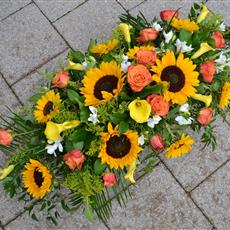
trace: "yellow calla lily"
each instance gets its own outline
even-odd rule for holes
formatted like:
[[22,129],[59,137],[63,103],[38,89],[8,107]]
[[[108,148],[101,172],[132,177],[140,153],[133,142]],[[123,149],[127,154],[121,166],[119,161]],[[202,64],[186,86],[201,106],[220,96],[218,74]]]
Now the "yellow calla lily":
[[125,175],[124,178],[129,181],[131,182],[129,183],[134,183],[136,182],[134,178],[134,174],[136,169],[136,162],[137,164],[136,160],[136,158],[131,164],[129,167],[128,171]]
[[121,32],[124,37],[126,42],[129,43],[131,42],[130,32],[129,32],[132,27],[132,26],[129,25],[125,23],[120,23],[117,27],[117,29]]
[[64,71],[71,70],[83,70],[83,68],[82,64],[78,63],[75,63],[69,60],[67,61],[67,65],[64,69]]
[[202,9],[197,19],[197,23],[198,23],[202,22],[207,16],[209,12],[210,14],[210,12],[206,6],[204,5],[202,5]]
[[1,174],[0,179],[1,180],[2,180],[8,176],[13,170],[15,166],[16,165],[9,165],[7,168],[3,169],[0,168],[0,176]]
[[207,96],[207,95],[198,94],[194,94],[192,97],[193,99],[198,100],[205,103],[206,107],[209,107],[211,105],[212,99],[212,95]]
[[212,50],[213,51],[215,51],[215,49],[210,46],[209,46],[207,42],[203,43],[201,43],[200,48],[192,55],[191,59],[195,59],[199,57],[205,53]]
[[62,132],[68,129],[74,128],[80,124],[80,121],[76,120],[72,120],[74,121],[68,121],[61,124],[58,124],[51,121],[47,122],[45,132],[44,132],[46,136],[47,139],[53,141],[57,141],[60,137],[61,132]]
[[128,107],[128,108],[130,112],[130,117],[138,123],[142,123],[147,122],[148,119],[150,115],[151,111],[151,107],[147,101],[146,100],[142,100],[136,99],[130,103]]

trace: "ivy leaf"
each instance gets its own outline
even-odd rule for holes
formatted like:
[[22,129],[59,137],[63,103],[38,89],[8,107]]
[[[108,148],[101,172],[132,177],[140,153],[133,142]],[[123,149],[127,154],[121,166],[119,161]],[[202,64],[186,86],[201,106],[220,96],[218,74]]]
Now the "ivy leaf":
[[124,121],[121,121],[119,125],[119,134],[121,134],[125,132],[129,129],[129,125],[128,122]]
[[180,30],[179,39],[182,41],[189,42],[192,36],[192,33],[182,29]]
[[78,103],[78,104],[80,108],[84,106],[83,99],[77,92],[71,89],[68,89],[67,92],[68,97],[70,100],[70,101]]
[[68,55],[68,59],[76,63],[80,63],[84,62],[85,58],[85,56],[82,52],[73,50],[72,50],[70,51],[69,51]]

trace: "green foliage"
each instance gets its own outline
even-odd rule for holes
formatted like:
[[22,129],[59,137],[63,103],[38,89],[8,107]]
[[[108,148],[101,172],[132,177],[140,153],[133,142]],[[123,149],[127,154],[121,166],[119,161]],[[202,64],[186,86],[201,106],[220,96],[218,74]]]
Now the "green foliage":
[[80,63],[84,62],[85,58],[85,56],[82,52],[74,50],[70,50],[72,51],[69,51],[67,58],[71,61],[75,63]]
[[202,139],[201,139],[204,144],[204,145],[203,149],[204,148],[207,146],[211,145],[213,151],[215,150],[216,146],[216,139],[214,135],[214,130],[215,126],[210,124],[204,127],[204,131],[202,137]]

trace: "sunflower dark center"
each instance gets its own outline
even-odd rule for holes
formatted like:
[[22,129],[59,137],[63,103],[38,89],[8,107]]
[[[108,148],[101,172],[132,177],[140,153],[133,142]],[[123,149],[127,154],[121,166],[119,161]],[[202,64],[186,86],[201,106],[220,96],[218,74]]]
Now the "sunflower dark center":
[[97,81],[94,88],[94,95],[97,99],[102,100],[103,100],[102,91],[105,91],[113,94],[113,90],[117,88],[118,78],[112,75],[106,75]]
[[53,109],[53,102],[49,101],[49,103],[48,101],[44,107],[43,112],[43,113],[45,116],[49,114],[50,114]]
[[44,180],[43,175],[41,172],[39,172],[37,168],[36,168],[34,172],[34,180],[38,187],[41,187]]
[[185,78],[184,74],[181,69],[176,66],[168,66],[162,71],[161,75],[161,79],[162,81],[166,81],[170,83],[168,91],[169,90],[171,92],[177,92],[181,90],[184,87],[185,83]]
[[108,155],[114,158],[121,158],[128,154],[130,150],[131,146],[131,145],[130,141],[126,135],[124,135],[118,136],[116,135],[112,137],[106,142],[107,148],[106,146],[106,151]]

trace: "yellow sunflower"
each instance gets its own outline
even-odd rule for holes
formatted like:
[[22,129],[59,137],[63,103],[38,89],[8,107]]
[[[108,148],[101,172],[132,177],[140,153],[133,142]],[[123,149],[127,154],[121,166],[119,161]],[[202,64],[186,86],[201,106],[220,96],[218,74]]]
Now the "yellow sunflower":
[[38,100],[36,106],[36,110],[34,111],[34,115],[38,123],[41,123],[46,122],[50,120],[59,112],[59,108],[61,103],[61,101],[59,93],[57,93],[56,95],[54,91],[48,91],[46,94],[41,97],[42,98]]
[[178,30],[183,29],[187,31],[192,32],[199,30],[199,26],[193,21],[188,20],[190,19],[179,19],[175,17],[172,19],[171,26],[177,29]]
[[113,62],[102,62],[99,68],[93,68],[88,71],[84,77],[82,81],[84,87],[80,89],[82,94],[85,96],[85,105],[88,106],[93,105],[91,106],[96,106],[104,103],[112,99],[112,98],[117,96],[121,90],[123,86],[124,77],[123,79],[122,76],[122,72],[120,67],[116,62],[112,61]]
[[143,149],[138,146],[138,137],[137,133],[130,130],[127,131],[121,135],[119,135],[118,126],[116,126],[113,130],[113,128],[110,122],[108,125],[108,132],[103,132],[101,135],[102,143],[98,157],[101,158],[102,163],[106,163],[111,167],[109,168],[114,168],[116,169],[120,167],[122,169],[126,166],[132,164],[133,161],[137,158],[138,154],[138,153]]
[[184,154],[189,153],[187,152],[191,151],[192,147],[191,145],[195,142],[193,140],[189,135],[185,136],[186,135],[182,134],[181,139],[170,145],[166,150],[166,158],[175,158],[179,157]]
[[139,50],[148,50],[152,51],[156,48],[154,46],[148,45],[147,46],[143,46],[137,47],[139,46],[134,46],[133,48],[129,49],[127,54],[130,59],[135,59],[135,56]]
[[227,107],[230,99],[230,82],[225,82],[223,88],[222,87],[222,92],[220,98],[219,107],[222,109],[226,107],[226,105]]
[[37,198],[43,198],[50,189],[52,177],[48,169],[38,161],[36,160],[30,159],[30,163],[25,164],[25,169],[26,169],[22,174],[22,178],[24,186],[27,190],[27,191],[32,197]]
[[177,59],[172,51],[170,51],[164,56],[163,56],[162,60],[156,60],[156,66],[153,66],[152,69],[155,73],[153,76],[153,80],[164,85],[167,85],[163,91],[163,96],[167,101],[172,100],[172,103],[183,105],[188,99],[188,98],[194,95],[197,90],[193,87],[199,85],[199,81],[198,79],[199,73],[195,71],[196,66],[189,58],[185,58],[181,52]]
[[106,54],[112,50],[118,45],[119,41],[117,39],[113,39],[111,40],[110,40],[104,43],[98,44],[94,46],[90,49],[90,52],[100,54]]

